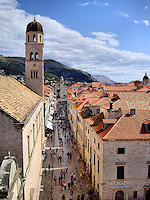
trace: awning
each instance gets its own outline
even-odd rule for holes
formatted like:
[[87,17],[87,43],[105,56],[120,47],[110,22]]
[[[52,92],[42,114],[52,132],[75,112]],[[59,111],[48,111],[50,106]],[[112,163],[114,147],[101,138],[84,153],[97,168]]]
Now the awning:
[[49,121],[52,122],[53,118],[53,116],[51,114],[48,119],[48,123]]
[[51,107],[50,110],[50,114],[53,115],[54,113],[54,108]]
[[53,130],[53,126],[52,122],[48,121],[47,125],[46,123],[46,128],[51,129],[49,130]]

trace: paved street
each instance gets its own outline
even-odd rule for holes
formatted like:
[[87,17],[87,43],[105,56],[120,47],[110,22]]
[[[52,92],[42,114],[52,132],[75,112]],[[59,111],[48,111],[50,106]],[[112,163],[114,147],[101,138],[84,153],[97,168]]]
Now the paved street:
[[[77,196],[80,195],[80,198],[84,199],[88,199],[87,194],[92,188],[91,184],[85,169],[83,161],[81,160],[78,161],[78,157],[79,153],[77,148],[73,139],[71,141],[71,136],[72,134],[68,126],[66,129],[66,122],[65,124],[63,120],[59,120],[58,117],[64,117],[66,110],[62,111],[64,106],[59,105],[56,112],[58,115],[54,123],[55,129],[49,137],[46,142],[46,157],[43,163],[42,174],[41,187],[39,200],[61,200],[64,193],[65,197],[65,200],[69,200],[72,199],[77,200]],[[97,200],[93,194],[91,199]],[[55,184],[54,177],[58,176]],[[71,186],[69,190],[68,186],[69,181]],[[82,193],[85,192],[85,197],[83,198]],[[71,152],[71,156],[66,154]],[[68,169],[66,173],[66,168]],[[66,184],[66,189],[64,188]],[[65,129],[63,130],[64,126]],[[85,171],[85,176],[84,174]]]

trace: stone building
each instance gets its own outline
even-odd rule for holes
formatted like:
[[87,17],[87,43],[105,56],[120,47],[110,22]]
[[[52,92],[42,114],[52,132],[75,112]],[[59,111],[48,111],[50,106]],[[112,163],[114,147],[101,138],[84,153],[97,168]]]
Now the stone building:
[[[87,93],[83,88],[84,98],[81,92],[78,98],[74,97],[68,100],[68,116],[72,130],[81,154],[88,168],[92,183],[99,199],[104,200],[122,200],[129,199],[148,200],[150,197],[150,142],[150,107],[149,103],[150,95],[149,93],[127,92],[119,92],[109,93],[108,98],[104,97],[90,100],[88,91]],[[92,105],[97,107],[99,105],[100,114],[83,117],[83,111],[90,108],[93,114]]]
[[8,155],[10,156],[5,156],[0,167],[0,199],[11,199],[15,200],[21,198],[19,199],[23,199],[23,182],[21,172],[21,168],[18,168],[17,161],[16,163],[16,158],[13,156],[12,156]]
[[9,150],[16,158],[19,166],[22,170],[22,175],[24,179],[23,195],[23,199],[27,200],[30,199],[36,199],[40,174],[42,158],[42,154],[44,139],[44,110],[43,99],[38,95],[23,85],[13,78],[4,76],[0,76],[0,83],[1,87],[0,91],[0,95],[2,98],[0,104],[0,157],[0,163]]
[[150,80],[146,72],[145,75],[143,78],[143,86],[148,85],[150,84]]
[[43,48],[44,44],[43,43],[43,29],[42,25],[39,22],[38,23],[34,17],[34,21],[28,24],[26,29],[26,33],[25,54],[26,52],[25,59],[25,78],[26,86],[28,87],[39,95],[43,97],[44,87],[43,89],[44,83],[44,67]]
[[60,81],[60,94],[59,95],[62,100],[64,97],[64,93],[63,89],[64,85],[64,80],[63,76],[61,76]]

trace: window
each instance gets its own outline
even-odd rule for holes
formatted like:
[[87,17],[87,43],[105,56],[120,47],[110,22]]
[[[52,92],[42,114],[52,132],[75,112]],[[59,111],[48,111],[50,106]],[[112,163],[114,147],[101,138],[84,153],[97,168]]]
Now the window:
[[41,34],[40,37],[40,43],[42,41],[41,38]]
[[148,178],[150,178],[150,165],[148,165]]
[[98,161],[98,174],[99,172],[99,159]]
[[95,153],[94,155],[94,166],[95,164]]
[[27,136],[28,149],[28,157],[30,157],[30,136]]
[[100,144],[98,142],[98,150],[100,148]]
[[29,34],[28,36],[28,43],[29,41]]
[[88,130],[88,135],[89,133],[89,128]]
[[97,112],[97,115],[100,111],[99,107],[96,112]]
[[38,71],[31,71],[31,78],[38,78]]
[[94,139],[94,144],[95,142],[95,137]]
[[117,179],[124,179],[124,166],[117,166]]
[[133,191],[133,198],[137,198],[137,191]]
[[35,60],[38,60],[38,53],[36,51],[35,56]]
[[89,141],[88,143],[88,153],[89,151]]
[[33,141],[35,141],[35,125],[33,123]]
[[34,33],[33,38],[33,42],[36,42],[36,37]]
[[118,154],[125,154],[125,148],[118,148]]
[[31,51],[30,56],[30,60],[33,60],[33,53]]

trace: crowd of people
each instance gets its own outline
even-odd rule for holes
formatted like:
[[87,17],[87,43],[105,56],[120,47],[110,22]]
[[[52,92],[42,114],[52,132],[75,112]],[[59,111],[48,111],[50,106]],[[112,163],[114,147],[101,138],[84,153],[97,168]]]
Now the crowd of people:
[[[68,171],[69,170],[67,164],[62,170],[61,168],[58,176],[58,173],[54,175],[53,179],[54,183],[55,186],[59,185],[62,195],[61,199],[63,200],[93,200],[94,190],[93,188],[86,193],[80,189],[82,191],[80,192],[75,189],[81,184],[81,180],[85,178],[86,173],[88,176],[88,168],[86,167],[86,163],[87,162],[83,162],[82,158],[82,155],[79,154],[76,159],[79,163],[80,162],[82,161],[85,169],[76,174],[72,172],[70,176],[68,173],[67,175]],[[51,152],[51,157],[54,159],[58,159],[58,162],[61,163],[64,157],[64,156],[69,160],[71,161],[74,153],[74,150],[76,150],[76,142],[71,131],[69,122],[67,118],[67,106],[66,102],[59,102],[57,105],[57,110],[54,114],[54,118],[57,122],[57,126],[53,127],[58,129],[57,130],[59,143],[59,148],[57,149],[52,149]],[[47,138],[47,139],[53,141],[54,137],[56,136],[52,133],[48,133]],[[71,150],[65,153],[63,148],[65,143],[69,148]],[[46,157],[45,152],[43,152],[44,159]],[[50,166],[49,164],[49,168],[50,170]],[[66,179],[66,173],[67,177]],[[69,195],[69,199],[68,198]]]

